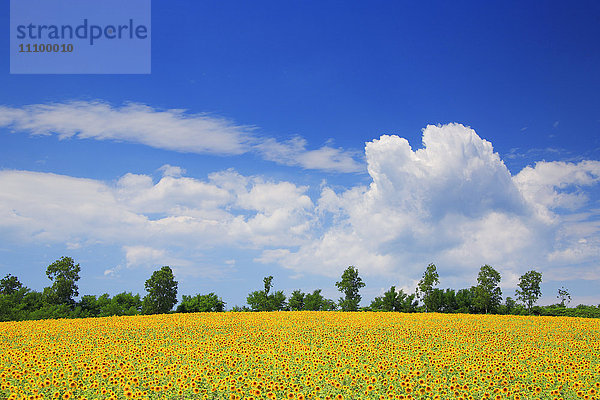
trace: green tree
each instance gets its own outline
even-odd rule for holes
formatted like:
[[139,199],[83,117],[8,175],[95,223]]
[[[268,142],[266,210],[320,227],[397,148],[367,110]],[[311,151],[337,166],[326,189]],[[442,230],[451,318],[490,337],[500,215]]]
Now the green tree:
[[124,292],[118,294],[111,298],[106,294],[99,299],[100,311],[99,316],[104,317],[104,316],[123,315],[136,315],[140,313],[143,304],[139,294],[134,295],[129,292]]
[[3,293],[0,293],[0,321],[8,321],[23,320],[28,318],[28,314],[31,309],[29,304],[26,300],[28,294],[31,292],[28,288],[21,286],[17,288],[11,284],[7,286],[14,290],[9,290],[4,289]]
[[173,272],[169,266],[164,266],[159,270],[154,272],[150,278],[145,283],[145,288],[148,293],[143,299],[142,310],[144,314],[156,314],[167,313],[172,310],[173,306],[177,303],[177,292],[178,282],[174,280]]
[[286,296],[284,295],[283,291],[279,290],[272,294],[269,298],[269,304],[270,310],[275,311],[282,311],[287,310]]
[[233,312],[246,312],[251,311],[248,307],[244,306],[241,307],[237,305],[234,305],[231,309],[230,311]]
[[536,271],[532,270],[526,273],[520,277],[520,281],[518,285],[518,289],[516,291],[518,301],[521,300],[526,307],[529,312],[531,312],[531,309],[535,303],[541,295],[541,290],[540,286],[542,279],[542,274]]
[[263,291],[254,291],[249,293],[246,299],[246,301],[252,311],[268,311],[268,304],[267,299]]
[[407,294],[400,290],[398,294],[400,299],[400,309],[397,311],[408,313],[412,313],[416,312],[419,303],[416,298],[416,294]]
[[373,310],[403,312],[415,312],[418,303],[415,299],[415,294],[408,295],[401,290],[397,291],[394,285],[389,290],[385,292],[383,296],[375,298],[369,307]]
[[95,295],[83,295],[77,305],[81,310],[81,318],[92,317],[99,317],[101,307],[100,306],[98,300]]
[[510,296],[505,299],[505,306],[506,314],[511,314],[516,307],[516,301]]
[[349,266],[343,273],[340,281],[336,282],[336,286],[341,293],[345,296],[339,299],[339,304],[342,311],[357,311],[361,298],[359,294],[360,289],[365,286],[358,274],[358,270],[353,266]]
[[557,297],[560,301],[561,306],[564,307],[566,306],[565,302],[566,303],[568,304],[571,300],[570,292],[566,288],[562,287],[558,289],[558,293]]
[[478,284],[475,288],[474,306],[485,313],[497,310],[497,307],[501,304],[502,298],[502,293],[500,287],[498,286],[501,280],[500,273],[490,266],[486,264],[480,268],[480,271],[477,278]]
[[418,283],[416,292],[419,299],[423,300],[425,307],[426,312],[430,311],[432,307],[436,305],[432,303],[436,300],[432,298],[433,289],[435,285],[439,284],[439,276],[437,272],[436,267],[432,262],[427,267],[424,273],[422,279]]
[[175,311],[182,313],[201,312],[223,312],[225,308],[225,302],[214,293],[210,293],[206,295],[197,294],[195,297],[183,295],[182,300]]
[[335,310],[337,307],[336,303],[332,300],[324,298],[321,293],[322,289],[317,289],[310,293],[306,293],[304,300],[304,310],[313,311],[318,311]]
[[474,298],[474,288],[467,289],[461,289],[457,291],[455,297],[457,308],[457,313],[468,313],[472,312],[474,308],[473,304]]
[[296,291],[293,291],[288,301],[288,306],[291,311],[297,311],[302,310],[304,309],[305,295],[302,291],[298,290],[294,290]]
[[387,291],[380,297],[376,297],[371,303],[370,307],[372,310],[389,311],[399,311],[400,305],[400,299],[396,290],[395,286],[391,286],[391,288]]
[[16,276],[12,276],[11,274],[7,274],[5,277],[0,280],[0,294],[9,295],[13,294],[18,290],[22,288],[23,286]]
[[427,298],[427,312],[442,312],[444,307],[444,290],[437,288],[433,288]]
[[442,312],[447,313],[455,313],[458,309],[458,303],[457,303],[455,290],[451,289],[445,289],[443,293],[442,308]]
[[269,276],[264,278],[263,277],[264,289],[265,297],[268,297],[271,287],[272,289],[272,284],[273,276]]
[[54,262],[47,267],[46,273],[49,279],[53,282],[51,287],[44,291],[50,303],[58,304],[73,305],[74,303],[74,297],[78,296],[78,287],[75,283],[80,279],[79,274],[81,269],[79,264],[75,264],[72,258],[63,256],[58,260]]
[[253,311],[268,311],[283,310],[287,307],[285,302],[286,298],[282,291],[278,291],[272,294],[271,292],[273,276],[268,276],[263,279],[264,285],[264,290],[251,292],[247,297],[247,303]]

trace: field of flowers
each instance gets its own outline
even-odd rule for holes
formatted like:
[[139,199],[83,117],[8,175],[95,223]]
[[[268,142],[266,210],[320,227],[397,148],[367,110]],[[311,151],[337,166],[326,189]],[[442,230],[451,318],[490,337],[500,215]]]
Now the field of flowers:
[[600,320],[571,318],[428,314],[313,312],[172,314],[168,315],[0,323],[0,399],[138,399],[382,399],[556,399],[598,399],[600,390]]

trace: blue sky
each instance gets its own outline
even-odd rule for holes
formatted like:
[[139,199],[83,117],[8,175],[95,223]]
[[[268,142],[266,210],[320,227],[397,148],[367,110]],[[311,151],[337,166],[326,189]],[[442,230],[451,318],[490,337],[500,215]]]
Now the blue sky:
[[[348,265],[356,265],[367,285],[363,291],[364,305],[393,284],[411,292],[429,261],[437,264],[442,287],[462,288],[474,285],[479,267],[487,262],[503,274],[503,295],[512,295],[519,276],[533,268],[543,273],[543,303],[554,303],[558,286],[571,289],[574,303],[599,304],[600,262],[600,43],[600,5],[596,2],[451,2],[214,2],[152,1],[152,73],[148,75],[9,75],[9,37],[0,37],[4,70],[0,79],[0,275],[16,274],[26,286],[40,290],[49,283],[45,276],[46,265],[66,254],[82,265],[80,293],[144,292],[143,283],[161,264],[174,267],[181,294],[216,292],[231,306],[244,304],[246,294],[261,287],[262,277],[273,274],[275,289],[311,291],[320,287],[329,298],[338,298],[334,283]],[[9,4],[4,2],[0,14],[0,25],[9,26]]]

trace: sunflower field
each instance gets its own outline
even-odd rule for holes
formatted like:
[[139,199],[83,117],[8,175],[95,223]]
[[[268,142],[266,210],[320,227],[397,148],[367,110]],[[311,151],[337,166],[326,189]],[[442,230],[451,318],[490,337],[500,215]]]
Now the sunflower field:
[[311,312],[229,313],[188,314],[13,322],[0,323],[0,399],[279,399],[296,400],[315,399],[598,399],[600,391],[600,320],[575,318],[496,316],[489,315]]

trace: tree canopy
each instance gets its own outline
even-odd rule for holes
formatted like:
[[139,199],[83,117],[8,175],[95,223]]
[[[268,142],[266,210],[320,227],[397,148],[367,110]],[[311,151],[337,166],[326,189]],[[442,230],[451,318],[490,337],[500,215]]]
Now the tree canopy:
[[359,290],[366,285],[359,276],[358,271],[354,266],[349,266],[343,273],[340,281],[335,284],[338,289],[345,296],[339,299],[339,305],[342,311],[357,311],[361,298]]
[[427,267],[421,279],[418,283],[416,293],[419,298],[424,301],[426,312],[435,309],[434,304],[434,300],[432,297],[433,289],[439,282],[439,275],[436,268],[435,264],[430,263]]
[[499,284],[501,280],[500,273],[490,266],[486,264],[481,267],[477,278],[478,284],[475,288],[474,305],[482,311],[487,314],[488,312],[496,310],[501,303],[502,299],[502,293]]
[[280,311],[285,310],[287,306],[286,302],[286,298],[282,291],[276,291],[275,293],[271,293],[273,276],[268,276],[263,279],[264,287],[264,291],[256,291],[252,292],[248,295],[246,300],[252,311]]
[[517,299],[522,301],[528,310],[530,311],[535,303],[541,295],[541,289],[540,287],[542,279],[542,274],[533,270],[531,270],[522,275],[519,282],[518,287],[516,291]]
[[181,303],[177,306],[176,312],[186,313],[197,312],[221,312],[225,310],[225,302],[212,292],[206,295],[198,294],[195,296],[191,296],[183,295]]
[[159,270],[154,272],[150,278],[145,283],[145,288],[148,293],[143,300],[142,309],[145,314],[151,314],[166,313],[170,311],[177,302],[177,291],[178,283],[174,278],[173,272],[169,266],[164,266]]
[[371,310],[403,312],[415,312],[419,302],[415,300],[415,294],[408,295],[401,290],[396,290],[395,286],[392,286],[389,290],[385,292],[383,296],[374,298],[370,306]]
[[23,286],[16,276],[12,276],[11,274],[7,274],[5,277],[0,280],[0,294],[9,295],[13,294]]
[[64,256],[47,267],[46,273],[49,279],[53,282],[51,287],[46,291],[49,301],[56,304],[65,304],[67,305],[74,304],[74,297],[78,295],[78,287],[76,283],[80,278],[79,275],[81,269],[79,264],[75,264],[73,258]]

